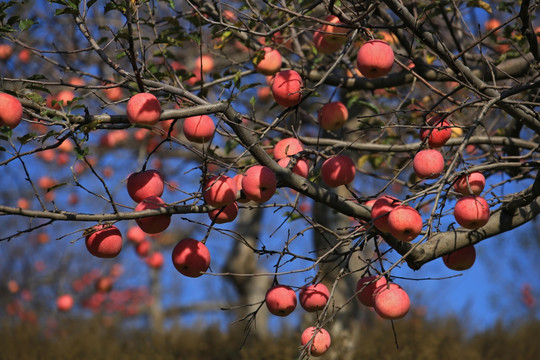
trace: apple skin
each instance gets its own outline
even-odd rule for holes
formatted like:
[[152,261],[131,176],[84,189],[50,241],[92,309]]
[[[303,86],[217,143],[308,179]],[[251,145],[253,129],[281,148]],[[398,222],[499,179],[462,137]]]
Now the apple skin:
[[389,284],[380,286],[375,290],[373,295],[374,303],[374,309],[378,315],[385,319],[391,319],[393,320],[403,318],[408,312],[410,308],[410,299],[407,293],[398,285],[390,282]]
[[215,130],[215,125],[212,119],[207,115],[202,115],[198,116],[188,117],[183,121],[183,132],[185,136],[189,141],[197,143],[205,143],[209,141],[213,137]]
[[261,165],[256,165],[249,168],[245,173],[242,179],[242,189],[247,197],[259,203],[267,202],[275,193],[277,186],[277,180],[273,171],[268,167]]
[[330,296],[330,292],[326,285],[322,283],[317,284],[308,286],[300,289],[298,297],[300,304],[305,311],[310,312],[314,312],[318,311],[323,310],[326,305],[328,301]]
[[444,170],[444,159],[442,155],[438,150],[432,149],[426,149],[418,152],[415,156],[413,160],[413,168],[418,178],[423,179],[434,179],[440,176]]
[[474,245],[470,245],[454,251],[442,257],[444,263],[449,269],[457,271],[461,271],[466,270],[472,267],[475,261],[476,257],[476,251]]
[[375,39],[367,42],[360,47],[357,57],[357,67],[364,76],[371,79],[381,77],[386,75],[391,71],[394,61],[394,53],[390,45],[384,41]]
[[480,195],[485,187],[485,178],[483,174],[479,172],[474,172],[469,174],[465,174],[459,177],[454,184],[454,190],[459,193],[463,195]]
[[302,143],[297,139],[292,137],[288,138],[282,139],[276,143],[274,147],[273,152],[274,159],[278,160],[290,156],[292,156],[304,150]]
[[356,287],[356,291],[358,300],[364,305],[370,307],[374,307],[373,293],[379,286],[386,285],[387,281],[385,277],[381,277],[374,275],[370,276],[364,277],[358,280]]
[[283,317],[287,316],[293,312],[296,307],[297,303],[297,299],[296,294],[293,289],[288,286],[282,285],[277,285],[270,288],[267,292],[265,298],[266,305],[270,313],[277,316]]
[[128,230],[126,234],[126,239],[134,244],[138,244],[142,242],[146,239],[146,232],[145,234],[139,226],[131,226]]
[[440,117],[437,116],[429,118],[426,122],[427,125],[434,128],[426,128],[420,130],[420,137],[422,141],[428,136],[428,145],[432,148],[440,148],[449,140],[452,135],[452,130],[451,125]]
[[415,239],[421,232],[423,225],[422,218],[418,211],[412,207],[407,205],[400,205],[394,208],[393,208],[388,217],[388,225],[390,230],[390,234],[397,239],[404,242],[409,242]]
[[301,76],[295,70],[285,70],[277,73],[275,76],[271,86],[272,94],[276,103],[284,107],[291,107],[299,104],[302,99],[302,94],[301,90],[303,87],[303,81]]
[[145,260],[148,266],[154,269],[161,269],[164,263],[164,258],[162,253],[160,252],[154,252],[148,256]]
[[318,31],[316,31],[313,36],[313,42],[315,47],[320,53],[327,54],[331,54],[336,52],[341,48],[342,44],[339,43],[335,44],[329,44],[325,39],[322,33]]
[[[136,222],[143,231],[148,234],[156,234],[162,232],[168,228],[170,224],[171,220],[171,215],[165,214],[161,215],[140,218],[136,219]],[[159,197],[155,196],[151,196],[144,199],[135,207],[135,211],[141,211],[151,209],[158,209],[166,206],[165,202]]]
[[[303,159],[298,159],[296,163],[292,168],[292,172],[296,174],[305,178],[307,178],[309,174],[309,165],[307,161]],[[287,157],[278,160],[278,164],[283,167],[287,168],[291,159]]]
[[92,230],[97,230],[92,233],[88,234],[85,239],[85,243],[88,250],[94,256],[102,258],[112,258],[117,256],[122,249],[122,236],[120,231],[117,227],[113,226],[97,225],[92,228]]
[[264,47],[263,50],[265,53],[263,58],[255,67],[256,71],[260,73],[268,76],[270,75],[274,75],[280,71],[282,63],[282,59],[281,55],[279,51],[270,47]]
[[309,327],[304,330],[301,336],[301,342],[302,346],[306,346],[313,338],[312,344],[309,351],[309,354],[314,357],[319,357],[328,351],[331,344],[331,337],[329,333],[325,329],[321,328],[317,331],[316,327]]
[[232,202],[234,203],[229,204],[222,208],[218,208],[213,210],[208,213],[209,218],[217,224],[221,224],[231,222],[237,217],[239,208],[237,202]]
[[474,230],[486,225],[489,219],[490,213],[489,205],[483,197],[470,195],[460,198],[456,203],[454,209],[454,216],[459,225],[467,229]]
[[151,245],[150,241],[149,241],[145,239],[139,243],[137,243],[135,247],[135,251],[138,256],[143,258],[147,256],[150,253]]
[[20,102],[17,98],[9,94],[5,93],[0,93],[0,109],[3,109],[0,113],[0,126],[6,126],[12,129],[16,128],[22,120],[23,110],[22,104]]
[[172,260],[173,264],[178,271],[185,276],[194,278],[199,277],[209,268],[211,260],[210,253],[205,245],[200,241],[190,238],[184,238],[175,245],[172,254]]
[[228,205],[236,201],[237,193],[237,189],[235,181],[231,178],[225,175],[221,175],[219,176],[212,176],[204,183],[203,190],[203,196],[207,204],[212,206],[218,208]]
[[388,224],[388,219],[389,215],[393,208],[394,208],[402,204],[396,197],[385,195],[380,197],[373,203],[371,211],[371,217],[373,221],[374,226],[380,231],[384,233],[390,233],[390,228]]
[[[345,27],[341,27],[330,25],[324,24],[321,28],[321,33],[324,39],[328,44],[335,45],[340,45],[344,44],[347,40],[347,34],[349,30]],[[337,16],[333,15],[329,15],[325,20],[328,22],[338,25],[344,25]]]
[[164,188],[164,183],[163,178],[160,172],[156,170],[148,170],[131,174],[127,180],[127,189],[128,193],[133,200],[138,203],[148,197],[153,196],[159,197],[163,194]]
[[341,128],[347,121],[349,116],[347,107],[340,101],[326,103],[318,112],[318,120],[321,127],[326,130],[332,131]]
[[321,176],[325,184],[326,184],[330,187],[336,187],[341,185],[345,185],[351,183],[354,179],[356,172],[356,168],[353,160],[349,157],[345,155],[336,155],[326,160],[323,164],[321,168]]
[[126,111],[129,122],[133,124],[148,125],[154,125],[159,121],[161,112],[161,105],[157,98],[153,94],[147,93],[138,93],[131,97],[127,104]]
[[58,297],[56,303],[58,311],[65,312],[67,312],[71,310],[74,304],[74,300],[72,296],[69,294],[65,294]]

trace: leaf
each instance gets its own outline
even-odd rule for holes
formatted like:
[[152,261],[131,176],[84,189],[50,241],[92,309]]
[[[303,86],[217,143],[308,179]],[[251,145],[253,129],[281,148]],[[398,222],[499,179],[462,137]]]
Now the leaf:
[[21,31],[25,31],[29,29],[32,25],[36,24],[38,23],[33,21],[33,20],[28,19],[26,20],[21,20],[19,23],[19,28]]
[[365,163],[369,161],[370,155],[362,155],[357,161],[357,166],[358,168],[362,168]]
[[361,100],[358,100],[354,103],[363,107],[365,107],[371,110],[375,113],[377,114],[379,113],[379,109],[373,104],[372,103]]
[[64,182],[64,183],[55,184],[55,185],[47,189],[47,193],[48,192],[52,191],[56,189],[64,186],[68,184]]
[[17,139],[21,144],[25,144],[32,140],[38,134],[34,133],[28,133],[23,136],[19,137],[17,137]]
[[480,8],[491,14],[493,13],[493,11],[490,4],[482,0],[472,0],[467,3],[467,7],[473,7]]

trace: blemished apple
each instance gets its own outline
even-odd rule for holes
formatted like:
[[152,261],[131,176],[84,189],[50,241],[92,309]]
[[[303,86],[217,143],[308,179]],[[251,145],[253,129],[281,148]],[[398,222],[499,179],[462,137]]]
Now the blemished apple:
[[458,178],[454,184],[454,190],[459,193],[463,195],[480,195],[484,189],[486,180],[483,174],[479,172],[471,172],[473,173],[463,175]]
[[444,264],[450,269],[457,271],[461,271],[466,270],[472,267],[475,261],[476,257],[476,251],[474,245],[470,245],[454,251],[442,257]]
[[208,215],[211,220],[218,224],[221,224],[231,222],[237,217],[239,208],[237,202],[232,203],[227,205],[221,208],[218,208],[208,212]]
[[373,203],[371,211],[371,217],[373,221],[374,226],[380,231],[384,233],[389,233],[390,229],[388,223],[388,218],[390,213],[392,209],[402,204],[397,198],[391,196],[385,195],[380,197]]
[[299,104],[302,99],[303,80],[299,73],[293,70],[285,70],[277,73],[274,78],[273,82],[271,86],[272,94],[276,103],[284,107],[291,107]]
[[157,170],[152,169],[131,174],[127,180],[127,189],[128,193],[133,200],[138,203],[148,197],[153,196],[159,197],[163,194],[164,188],[164,182],[161,173]]
[[356,172],[356,168],[354,162],[349,156],[345,155],[336,155],[326,160],[323,164],[321,168],[321,176],[325,184],[331,187],[336,187],[349,184],[354,180]]
[[318,121],[320,125],[323,129],[332,131],[341,128],[347,122],[348,118],[348,110],[346,106],[340,101],[326,103],[318,112]]
[[392,209],[388,217],[388,225],[391,235],[400,241],[409,242],[415,239],[421,232],[423,224],[421,216],[417,210],[408,205],[400,205]]
[[273,196],[276,191],[277,181],[275,174],[270,168],[262,165],[256,165],[249,168],[245,173],[242,179],[242,189],[248,198],[259,203],[263,203],[269,200]]
[[333,15],[329,15],[325,20],[335,25],[331,25],[325,24],[321,27],[321,33],[323,37],[328,44],[337,44],[341,45],[345,43],[347,39],[347,34],[350,30],[348,28],[339,26],[334,26],[337,25],[344,25],[337,16]]
[[71,294],[65,294],[60,296],[56,299],[56,304],[58,311],[65,312],[67,312],[71,310],[74,304],[74,300]]
[[373,295],[374,303],[374,309],[378,315],[385,319],[391,319],[393,320],[403,318],[408,312],[410,308],[410,299],[407,293],[398,285],[394,283],[388,283],[390,284],[382,285],[375,290]]
[[375,39],[367,42],[360,47],[357,57],[357,67],[364,76],[371,79],[381,77],[386,75],[391,71],[394,61],[394,53],[390,45],[384,41]]
[[413,168],[416,175],[421,179],[434,179],[440,176],[444,170],[444,159],[442,155],[438,150],[432,149],[420,150],[414,157],[413,162]]
[[375,275],[364,277],[358,280],[356,287],[356,292],[358,300],[364,305],[370,307],[374,306],[373,294],[378,287],[387,284],[387,279],[383,276],[378,276]]
[[145,240],[147,235],[146,234],[139,226],[131,226],[126,233],[126,239],[134,244],[138,244]]
[[445,120],[438,116],[427,119],[426,124],[431,128],[425,128],[420,130],[420,137],[422,141],[428,136],[428,143],[429,147],[434,148],[439,148],[443,146],[450,138],[452,134],[452,129],[450,124]]
[[183,132],[186,138],[190,141],[197,143],[205,143],[209,141],[214,135],[215,130],[215,126],[214,122],[210,116],[206,115],[201,115],[199,116],[187,117],[183,123]]
[[267,75],[273,75],[277,73],[281,68],[282,62],[282,58],[280,53],[277,49],[273,49],[270,47],[263,47],[264,54],[263,58],[257,63],[255,67],[256,71],[262,74]]
[[122,251],[122,236],[120,231],[116,226],[96,225],[89,231],[93,231],[85,236],[85,243],[88,250],[94,256],[102,258],[112,258],[117,256]]
[[176,269],[183,275],[194,278],[199,277],[209,268],[211,260],[210,253],[205,244],[192,238],[184,238],[176,244],[172,252],[172,262]]
[[326,285],[321,283],[316,284],[301,288],[299,292],[298,297],[300,304],[305,311],[310,312],[314,312],[318,311],[323,310],[326,305],[328,301],[330,296],[330,292]]
[[315,357],[319,357],[327,352],[331,344],[331,337],[329,333],[325,329],[321,328],[318,330],[314,327],[309,327],[304,330],[301,336],[301,342],[302,346],[307,346],[311,341],[311,346],[308,352],[311,356]]
[[313,42],[315,47],[320,53],[327,54],[331,54],[336,52],[341,48],[342,44],[339,43],[333,44],[328,43],[321,32],[320,31],[316,31],[313,36]]
[[274,315],[283,317],[287,316],[293,312],[296,307],[297,303],[297,299],[296,294],[293,289],[288,286],[282,285],[275,285],[268,290],[266,294],[265,299],[266,305],[270,313]]
[[[296,174],[305,178],[307,178],[309,174],[309,165],[307,161],[303,159],[298,159],[295,164],[292,168],[292,172]],[[290,157],[286,157],[278,160],[278,164],[283,167],[286,168],[288,167],[291,160],[291,158]]]
[[489,205],[483,197],[470,195],[460,198],[456,203],[454,209],[454,216],[459,225],[467,229],[474,230],[486,225],[489,219],[490,213]]
[[[156,234],[162,232],[168,228],[170,224],[171,220],[171,215],[167,214],[161,214],[156,216],[144,217],[136,219],[136,222],[143,231],[148,234]],[[166,206],[165,202],[159,197],[155,196],[151,196],[144,199],[135,207],[135,211],[140,211],[154,209],[158,209]]]
[[290,156],[292,156],[304,150],[302,143],[296,138],[291,137],[289,138],[282,139],[277,142],[274,147],[273,152],[274,159],[278,160]]
[[158,99],[152,93],[138,93],[131,97],[127,104],[126,111],[129,122],[133,124],[146,125],[154,125],[159,121],[161,113],[161,105]]
[[225,175],[212,176],[204,183],[203,188],[203,196],[207,204],[217,208],[220,208],[236,201],[237,193],[237,189],[235,181],[231,178]]
[[5,93],[0,93],[0,109],[3,109],[0,113],[0,126],[6,126],[12,129],[16,128],[22,120],[23,110],[22,104],[20,102],[17,98],[9,94]]

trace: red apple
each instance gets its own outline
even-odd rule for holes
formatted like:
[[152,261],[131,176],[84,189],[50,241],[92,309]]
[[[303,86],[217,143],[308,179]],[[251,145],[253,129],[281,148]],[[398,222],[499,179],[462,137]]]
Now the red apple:
[[391,235],[400,241],[409,242],[415,239],[420,234],[423,225],[421,216],[417,210],[407,205],[400,205],[392,209],[388,217],[388,225]]
[[[167,229],[170,224],[171,220],[171,215],[167,214],[164,214],[155,216],[145,217],[136,219],[136,222],[141,229],[145,232],[149,234],[156,234],[162,232]],[[135,211],[140,211],[154,209],[158,209],[166,206],[165,202],[159,197],[155,196],[151,196],[144,199],[135,207]]]
[[380,197],[373,203],[371,211],[371,217],[373,221],[374,226],[380,231],[384,233],[390,233],[390,228],[388,224],[388,218],[390,213],[392,209],[400,205],[401,203],[399,200],[391,196],[384,195]]
[[58,110],[59,108],[68,106],[68,103],[72,101],[75,97],[74,91],[70,90],[61,90],[54,98],[54,100],[58,103],[52,107]]
[[454,209],[454,216],[459,225],[468,229],[474,230],[486,225],[489,219],[490,213],[489,205],[485,199],[479,196],[466,196],[459,199],[456,203]]
[[391,71],[394,61],[394,53],[390,45],[384,41],[375,39],[367,42],[360,47],[357,57],[357,67],[364,76],[368,78],[378,78],[386,75]]
[[[501,26],[501,22],[497,19],[493,18],[486,20],[484,24],[485,31],[488,32],[497,28],[500,26]],[[494,34],[498,33],[500,30],[500,29],[496,31],[495,30]]]
[[242,187],[242,180],[244,175],[242,174],[236,174],[233,179],[235,182],[237,189],[237,191],[241,194],[240,198],[237,199],[237,202],[242,203],[246,203],[250,201],[251,201],[251,199],[247,197],[247,195],[243,192]]
[[274,315],[283,317],[287,316],[294,311],[297,303],[297,299],[296,294],[293,289],[288,286],[282,285],[276,285],[269,289],[266,294],[265,299],[266,305],[270,313]]
[[211,258],[207,247],[201,242],[191,238],[185,238],[178,242],[174,248],[172,254],[172,261],[176,269],[182,274],[186,276],[195,278],[200,276],[209,269]]
[[444,170],[444,159],[442,155],[438,150],[432,149],[426,149],[418,152],[415,156],[413,160],[413,169],[417,176],[421,179],[434,179],[440,176]]
[[358,280],[356,287],[356,292],[358,300],[364,305],[370,307],[374,306],[373,294],[376,289],[380,286],[387,284],[387,279],[383,276],[381,277],[373,275],[375,276],[370,276],[364,277]]
[[214,61],[211,55],[205,54],[203,55],[198,57],[195,61],[195,67],[198,71],[202,70],[202,73],[205,74],[210,72],[214,70]]
[[274,172],[265,166],[260,165],[256,165],[249,168],[245,173],[242,179],[242,189],[247,197],[259,203],[267,202],[275,193],[277,185],[277,180]]
[[476,251],[474,245],[470,245],[454,251],[442,257],[444,263],[448,268],[453,270],[460,271],[466,270],[472,267],[475,261],[476,257]]
[[236,201],[232,203],[227,205],[221,208],[214,209],[208,213],[209,218],[216,223],[219,224],[231,222],[237,217],[238,211],[238,205]]
[[282,63],[282,59],[281,55],[279,51],[270,47],[263,47],[264,55],[262,59],[257,63],[255,67],[256,71],[262,74],[267,75],[273,75],[277,73],[281,68]]
[[316,284],[301,288],[298,296],[300,304],[305,311],[312,312],[323,310],[329,300],[330,294],[329,290],[325,284],[321,283]]
[[[307,178],[309,174],[309,165],[307,161],[303,159],[298,159],[295,164],[292,168],[292,172],[296,174],[305,178]],[[287,157],[278,160],[278,164],[283,167],[287,168],[291,160],[291,158]]]
[[439,116],[429,118],[426,122],[431,128],[420,129],[420,136],[422,140],[429,136],[428,141],[428,145],[432,148],[439,148],[443,146],[450,138],[452,134],[452,129],[449,123],[440,117]]
[[122,100],[124,96],[123,91],[121,87],[112,87],[110,88],[106,88],[102,90],[105,96],[108,100],[112,102],[116,102]]
[[21,121],[23,113],[23,109],[22,105],[19,100],[15,97],[6,93],[0,93],[0,109],[3,109],[0,113],[0,126],[6,126],[12,129],[16,128]]
[[222,207],[235,202],[237,195],[237,189],[235,181],[231,178],[225,175],[211,176],[204,184],[203,189],[203,196],[207,204],[217,208],[221,208]]
[[70,311],[74,304],[74,300],[72,296],[69,294],[65,294],[58,297],[56,303],[58,311],[65,312]]
[[320,53],[327,54],[331,54],[336,52],[340,49],[342,45],[341,43],[331,44],[327,42],[323,35],[320,31],[316,31],[313,36],[313,42],[315,47]]
[[13,49],[11,45],[9,44],[0,44],[0,60],[6,60],[12,55],[13,51]]
[[127,191],[131,198],[136,202],[140,202],[144,199],[151,196],[159,197],[163,194],[164,188],[164,183],[163,178],[160,172],[156,170],[147,170],[142,172],[132,173],[127,180]]
[[316,357],[322,356],[329,348],[331,344],[331,339],[330,335],[326,330],[322,328],[318,330],[314,327],[309,327],[302,332],[301,341],[302,346],[305,346],[311,342],[311,346],[309,352],[308,352],[311,356]]
[[96,292],[100,292],[105,293],[110,292],[113,286],[114,280],[112,277],[108,276],[102,276],[97,279],[96,278],[95,287]]
[[410,300],[408,294],[398,285],[390,282],[389,284],[378,287],[373,294],[374,304],[374,309],[378,315],[385,319],[391,319],[393,320],[403,318],[408,312],[410,308]]
[[326,160],[323,164],[321,168],[321,176],[324,182],[330,187],[337,187],[341,185],[345,185],[351,183],[354,179],[356,173],[356,169],[353,160],[349,157],[345,155],[336,155]]
[[149,254],[151,247],[151,242],[145,239],[139,243],[136,244],[135,249],[136,254],[141,257],[145,257]]
[[[326,24],[321,27],[321,32],[323,37],[328,44],[337,44],[341,45],[345,43],[347,39],[347,34],[349,30],[348,28],[344,27],[329,25]],[[329,15],[325,20],[333,24],[340,25],[344,25],[337,16],[333,15]]]
[[332,131],[340,128],[347,122],[348,118],[348,110],[342,102],[337,101],[325,104],[318,112],[318,120],[320,125],[323,129]]
[[133,124],[148,125],[154,125],[159,121],[161,112],[161,106],[159,101],[153,94],[147,93],[138,93],[129,99],[126,110],[129,122]]
[[140,227],[136,226],[131,226],[128,230],[126,234],[126,239],[131,242],[135,244],[138,244],[142,242],[146,239],[146,233],[144,233]]
[[207,115],[201,115],[185,118],[183,125],[183,131],[186,138],[190,141],[198,143],[205,143],[209,141],[213,137],[215,130],[215,125],[212,119]]
[[122,248],[122,235],[118,228],[114,226],[98,225],[92,228],[92,232],[86,235],[85,241],[88,251],[94,256],[102,258],[109,258],[116,257],[120,252]]
[[484,188],[485,184],[485,178],[483,174],[479,172],[471,172],[473,173],[463,175],[458,178],[454,184],[454,190],[459,193],[465,195],[480,195]]
[[292,137],[290,138],[286,138],[281,140],[276,143],[274,147],[273,152],[274,159],[278,160],[290,156],[292,156],[304,150],[302,143],[297,139]]
[[291,107],[299,104],[302,99],[302,95],[303,81],[301,76],[295,70],[285,70],[277,73],[271,86],[272,92],[275,102],[284,107]]
[[164,260],[163,254],[160,252],[154,252],[148,256],[145,260],[149,267],[153,268],[154,269],[159,269],[163,266]]

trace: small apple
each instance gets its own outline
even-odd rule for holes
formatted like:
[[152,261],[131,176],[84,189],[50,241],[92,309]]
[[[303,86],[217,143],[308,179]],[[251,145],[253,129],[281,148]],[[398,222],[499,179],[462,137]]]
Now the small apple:
[[116,102],[122,100],[124,96],[123,91],[121,87],[109,87],[111,88],[106,88],[102,90],[104,95],[108,100],[112,102]]
[[374,306],[373,294],[378,287],[387,284],[387,279],[383,276],[377,276],[373,275],[373,276],[364,277],[358,280],[356,287],[356,292],[358,300],[364,305],[370,307]]
[[341,48],[342,44],[339,43],[333,44],[328,43],[321,32],[320,31],[316,31],[313,36],[313,41],[314,45],[318,52],[325,54],[331,54],[336,52]]
[[164,262],[164,258],[162,253],[160,252],[154,252],[149,255],[148,256],[145,261],[149,267],[153,268],[154,269],[159,269],[163,266]]
[[385,195],[380,197],[373,203],[371,211],[371,217],[373,221],[374,226],[380,231],[384,233],[390,233],[390,228],[388,224],[388,218],[390,213],[392,209],[400,205],[401,203],[396,197]]
[[483,190],[485,186],[485,178],[483,174],[479,172],[471,172],[473,173],[463,175],[458,178],[454,184],[454,190],[459,193],[465,195],[480,195]]
[[345,185],[351,183],[354,179],[356,172],[356,168],[354,163],[352,159],[345,155],[336,155],[326,160],[323,164],[321,168],[321,176],[325,184],[331,187],[337,187],[341,185]]
[[194,278],[199,277],[209,268],[211,259],[210,257],[210,253],[204,243],[191,238],[184,238],[175,245],[172,254],[172,262],[176,269],[183,275]]
[[190,141],[197,143],[205,143],[209,141],[213,137],[215,130],[215,125],[212,119],[207,115],[202,115],[198,116],[188,117],[183,121],[183,132],[186,138]]
[[[345,27],[324,24],[321,28],[321,32],[324,39],[328,44],[337,44],[341,45],[345,43],[347,39],[347,34],[349,29]],[[344,25],[337,16],[333,15],[329,15],[325,20],[333,24],[340,25]]]
[[477,229],[487,224],[490,214],[489,206],[486,200],[479,196],[466,196],[459,199],[456,203],[454,209],[454,216],[459,225],[465,228],[473,230]]
[[12,55],[13,51],[13,49],[11,45],[9,44],[0,44],[0,60],[6,60]]
[[329,300],[330,294],[329,290],[325,284],[321,283],[316,284],[308,286],[300,289],[298,297],[300,304],[305,311],[312,312],[323,310]]
[[202,73],[205,74],[213,71],[214,69],[214,61],[211,55],[205,54],[203,55],[198,57],[195,61],[195,66],[196,70],[202,70]]
[[340,101],[326,103],[318,112],[318,120],[321,127],[326,130],[332,131],[341,128],[347,122],[348,118],[348,110],[346,106]]
[[204,183],[203,190],[203,195],[205,202],[214,207],[219,208],[235,202],[237,195],[237,189],[235,181],[231,178],[225,175],[221,175],[217,176],[212,176]]
[[413,168],[418,178],[423,179],[434,179],[440,176],[444,170],[444,159],[442,155],[438,150],[432,149],[420,150],[414,157],[413,162]]
[[476,251],[474,245],[470,245],[454,251],[442,257],[444,264],[450,269],[457,271],[461,271],[466,270],[472,267],[475,261],[476,257]]
[[256,165],[249,168],[245,173],[242,179],[242,189],[248,198],[257,202],[262,203],[267,201],[276,193],[277,181],[275,174],[270,168],[260,165]]
[[149,241],[145,239],[146,240],[144,240],[140,242],[135,245],[135,250],[136,254],[140,257],[145,257],[150,253],[151,245],[150,241]]
[[95,288],[96,292],[106,293],[111,291],[111,290],[113,286],[114,280],[112,277],[108,276],[102,276],[95,280]]
[[374,309],[378,315],[385,319],[391,319],[393,320],[403,318],[408,312],[410,308],[410,300],[408,295],[398,284],[390,283],[378,287],[374,292],[373,296],[374,302]]
[[266,305],[270,313],[274,315],[283,317],[287,316],[294,311],[297,304],[297,299],[296,294],[293,289],[288,286],[282,285],[276,285],[269,289],[266,294],[265,299]]
[[132,173],[127,180],[127,191],[131,198],[136,202],[140,202],[147,197],[154,196],[160,197],[163,193],[164,189],[164,183],[163,178],[160,172],[156,170],[147,170],[142,172]]
[[302,143],[296,138],[291,137],[289,138],[282,139],[276,143],[274,147],[273,152],[274,159],[278,160],[290,156],[292,156],[304,150]]
[[[162,232],[167,229],[170,224],[171,220],[171,215],[167,214],[160,215],[147,217],[137,218],[136,222],[143,231],[148,234],[156,234]],[[135,211],[140,211],[154,209],[158,209],[166,206],[165,202],[161,198],[157,196],[151,196],[144,199],[135,207]]]
[[[298,159],[295,164],[292,168],[292,172],[296,174],[305,178],[307,178],[309,174],[309,165],[307,161],[303,159]],[[290,157],[286,157],[278,160],[278,164],[283,167],[287,168],[291,160],[291,158]]]
[[140,227],[136,226],[131,226],[128,230],[126,234],[126,239],[134,244],[136,244],[140,243],[146,239],[146,234]]
[[[499,20],[495,18],[491,18],[491,19],[486,20],[484,24],[485,31],[488,32],[493,30],[501,26],[502,25],[500,21]],[[497,30],[492,34],[495,34],[499,32],[500,30],[501,29]]]
[[301,76],[295,70],[285,70],[277,73],[271,86],[272,92],[275,102],[284,107],[291,107],[299,104],[302,99],[302,95],[303,81]]
[[400,205],[392,209],[388,217],[388,225],[391,235],[400,241],[409,242],[416,238],[420,233],[422,229],[422,218],[418,211],[412,207],[407,205]]
[[65,294],[58,297],[56,303],[58,311],[65,312],[67,312],[71,310],[74,304],[74,300],[72,296],[69,294]]
[[236,201],[232,203],[227,205],[221,208],[214,209],[208,213],[209,218],[217,224],[221,224],[231,222],[237,217],[238,213],[238,205]]
[[23,110],[22,104],[20,102],[17,98],[9,94],[5,93],[0,93],[0,109],[3,109],[0,113],[0,126],[6,126],[12,129],[16,128],[22,120]]
[[309,352],[310,356],[317,357],[321,356],[327,352],[331,344],[331,339],[330,335],[326,330],[321,328],[317,331],[316,327],[309,327],[302,332],[301,341],[302,346],[307,346],[311,341],[311,346]]
[[394,53],[390,45],[385,41],[374,39],[376,40],[371,40],[363,44],[358,51],[357,60],[357,67],[364,76],[371,79],[381,77],[386,75],[391,71],[394,61]]
[[153,94],[147,93],[138,93],[130,98],[127,104],[126,111],[129,122],[133,124],[148,125],[154,125],[159,121],[161,112],[161,105],[158,99]]
[[58,109],[68,106],[71,101],[75,98],[75,93],[71,90],[62,90],[52,99],[56,101],[56,104],[52,106],[54,107],[52,108]]
[[428,145],[432,148],[439,148],[443,146],[450,138],[452,134],[452,129],[449,123],[440,117],[437,116],[429,118],[426,122],[430,128],[425,128],[420,130],[420,137],[423,141],[428,136]]
[[271,88],[268,86],[262,86],[257,88],[257,97],[260,101],[265,103],[271,100],[272,99],[272,95]]
[[122,248],[122,236],[120,231],[116,226],[99,225],[92,227],[91,232],[85,238],[86,247],[91,254],[97,257],[104,258],[112,258],[117,256],[120,252]]
[[282,63],[282,59],[281,55],[279,51],[270,47],[263,47],[264,54],[263,58],[257,63],[255,67],[256,71],[267,76],[276,74],[281,68]]

